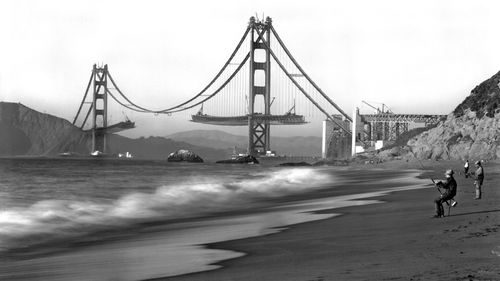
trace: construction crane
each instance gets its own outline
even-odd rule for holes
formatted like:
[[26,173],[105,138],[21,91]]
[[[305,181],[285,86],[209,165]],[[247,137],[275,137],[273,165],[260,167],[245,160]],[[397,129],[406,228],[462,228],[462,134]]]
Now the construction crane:
[[376,110],[377,114],[393,114],[393,113],[388,106],[383,103],[378,103],[382,105],[382,109],[376,107],[372,105],[365,101],[363,101],[361,102]]

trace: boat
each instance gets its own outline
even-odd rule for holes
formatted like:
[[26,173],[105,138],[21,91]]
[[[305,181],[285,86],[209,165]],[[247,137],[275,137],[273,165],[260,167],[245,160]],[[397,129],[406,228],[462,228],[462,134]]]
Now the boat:
[[95,151],[90,153],[90,156],[95,157],[100,157],[104,154],[103,153],[97,150]]
[[133,158],[132,154],[128,152],[124,152],[126,153],[118,153],[118,158]]

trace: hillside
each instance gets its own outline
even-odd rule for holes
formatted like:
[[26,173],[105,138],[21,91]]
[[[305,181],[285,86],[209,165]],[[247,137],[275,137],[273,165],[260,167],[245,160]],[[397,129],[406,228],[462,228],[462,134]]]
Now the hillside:
[[[62,152],[70,151],[82,155],[88,155],[91,147],[91,135],[83,132],[66,120],[51,115],[38,112],[18,103],[0,102],[0,152],[0,156],[55,156]],[[132,139],[117,135],[110,135],[108,139],[110,154],[129,151],[137,158],[160,159],[165,159],[169,153],[181,149],[191,150],[207,160],[215,160],[227,157],[226,151],[175,141],[160,137],[155,137]]]
[[405,145],[388,149],[380,153],[377,157],[385,159],[394,157],[427,159],[440,160],[491,160],[500,158],[500,89],[499,85],[500,81],[500,72],[475,87],[467,98],[457,106],[453,113],[449,113],[446,120],[440,122],[437,126],[411,138]]
[[[233,135],[219,130],[193,130],[191,131],[180,132],[166,137],[177,141],[181,141],[196,145],[210,147],[216,149],[223,149],[232,151],[235,145],[238,152],[245,152],[248,145],[248,136]],[[310,156],[321,156],[321,138],[312,136],[304,137],[300,136],[290,137],[273,137],[271,131],[271,148],[276,151],[279,155]]]
[[231,149],[235,146],[242,148],[247,146],[248,140],[248,136],[242,136],[230,134],[226,132],[218,130],[193,130],[189,131],[186,131],[175,133],[165,137],[173,140],[186,142],[195,145],[199,145],[203,144],[205,146],[218,149]]
[[0,135],[0,155],[4,156],[15,155],[52,155],[67,150],[78,152],[88,151],[87,147],[88,137],[82,132],[68,121],[48,114],[44,114],[33,110],[21,104],[13,103],[0,102],[0,128],[2,132]]
[[472,90],[470,95],[460,104],[456,108],[453,113],[456,118],[461,117],[467,114],[468,110],[469,111],[475,112],[477,118],[481,119],[484,116],[492,118],[494,117],[496,113],[500,112],[500,90],[499,86],[500,80],[500,71],[490,78],[484,81]]
[[500,113],[491,118],[484,115],[479,119],[474,111],[466,110],[462,116],[456,118],[452,113],[448,116],[447,120],[441,123],[435,128],[425,132],[408,142],[408,144],[417,157],[425,159],[464,160],[468,159],[479,160],[491,160],[500,158]]

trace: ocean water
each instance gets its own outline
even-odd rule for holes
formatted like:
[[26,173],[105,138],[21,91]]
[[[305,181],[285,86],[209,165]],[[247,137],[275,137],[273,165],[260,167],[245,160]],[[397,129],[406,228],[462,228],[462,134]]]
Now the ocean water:
[[[348,206],[379,203],[369,198],[397,190],[426,187],[416,177],[416,171],[394,172],[381,170],[362,174],[343,168],[320,167],[288,168],[259,165],[184,164],[155,161],[97,159],[0,159],[0,279],[15,280],[139,280],[216,269],[214,262],[244,255],[236,252],[206,248],[202,245],[223,241],[275,233],[290,225],[332,217],[336,214],[314,214],[318,210]],[[369,192],[324,196],[324,191],[349,186],[370,186]]]

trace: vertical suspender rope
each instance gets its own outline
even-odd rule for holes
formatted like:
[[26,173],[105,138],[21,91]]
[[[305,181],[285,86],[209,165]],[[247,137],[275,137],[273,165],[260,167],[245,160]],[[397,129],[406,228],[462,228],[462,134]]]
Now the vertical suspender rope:
[[274,59],[285,73],[288,77],[294,84],[302,93],[305,96],[320,110],[326,115],[328,119],[339,126],[341,129],[350,135],[351,133],[350,131],[345,128],[344,127],[344,126],[340,124],[321,107],[317,102],[312,99],[310,95],[306,93],[304,89],[301,86],[290,74],[284,67],[283,65],[278,59],[268,44],[262,36],[262,35],[263,34],[258,32],[258,36],[262,41],[265,46]]
[[[183,107],[183,108],[170,111],[167,112],[169,113],[174,113],[183,111],[194,107],[212,98],[220,92],[234,77],[240,70],[241,68],[246,62],[249,58],[249,52],[238,67],[228,79],[214,92],[210,95],[208,96],[204,99],[196,103],[189,106]],[[164,112],[158,112],[161,113],[166,113]]]
[[301,73],[325,99],[327,99],[329,103],[333,106],[347,119],[352,122],[352,119],[336,104],[319,88],[305,72],[288,50],[279,36],[274,28],[271,25],[271,29],[276,38],[286,53]]
[[158,112],[158,113],[162,113],[176,109],[187,104],[203,94],[220,76],[230,63],[243,43],[247,36],[250,31],[250,27],[247,27],[247,28],[244,34],[240,40],[237,46],[229,58],[219,72],[205,88],[199,93],[192,98],[176,106],[166,109],[159,111]]
[[[200,96],[217,80],[227,67],[230,63],[240,48],[251,28],[247,28],[245,32],[239,42],[237,46],[229,58],[219,72],[209,83],[203,90],[196,95],[190,99],[184,102],[173,107],[161,110],[153,110],[142,107],[136,104],[126,97],[116,84],[112,77],[108,71],[108,76],[110,80],[115,88],[124,99],[132,105],[142,110],[153,113],[170,113],[168,112],[174,109],[177,109],[187,104]],[[176,111],[176,112],[185,110],[184,109]],[[197,105],[201,103],[197,103]]]

